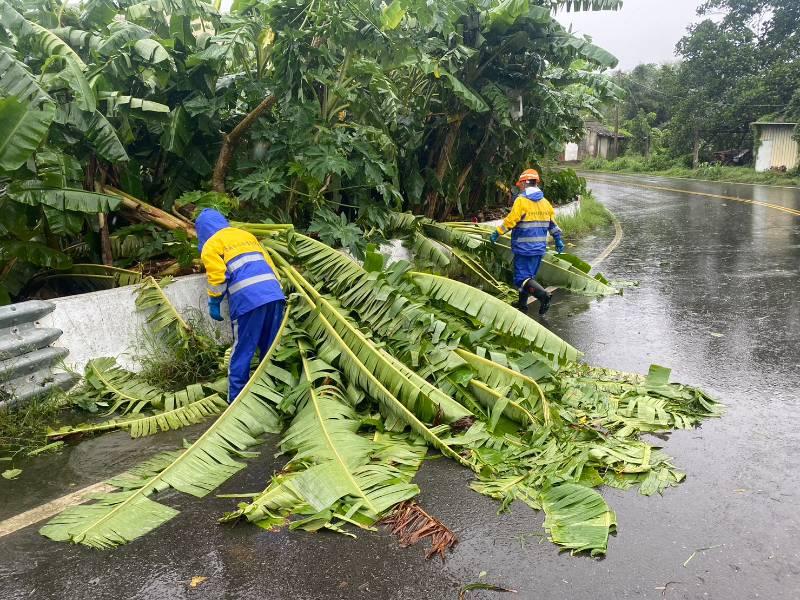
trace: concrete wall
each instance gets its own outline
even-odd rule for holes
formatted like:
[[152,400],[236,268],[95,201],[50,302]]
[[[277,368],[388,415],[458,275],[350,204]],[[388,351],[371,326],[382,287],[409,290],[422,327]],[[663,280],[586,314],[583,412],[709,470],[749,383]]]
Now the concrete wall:
[[[136,348],[140,346],[145,325],[145,316],[135,308],[136,286],[128,286],[115,289],[53,299],[56,309],[38,322],[41,327],[60,329],[64,333],[54,345],[66,347],[70,354],[63,360],[68,367],[82,373],[85,365],[90,359],[103,356],[116,357],[124,367],[134,369],[138,368],[135,361]],[[179,278],[166,288],[166,294],[182,314],[195,310],[207,320],[207,297],[205,289],[205,275],[199,274]],[[222,324],[221,333],[228,335],[229,320]]]

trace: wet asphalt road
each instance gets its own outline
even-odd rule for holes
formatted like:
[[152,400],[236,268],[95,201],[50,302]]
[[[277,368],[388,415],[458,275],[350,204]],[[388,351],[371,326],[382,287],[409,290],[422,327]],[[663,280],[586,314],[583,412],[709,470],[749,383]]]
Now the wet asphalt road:
[[[660,497],[643,498],[634,491],[601,490],[618,517],[619,529],[604,560],[570,556],[542,538],[542,515],[515,504],[511,513],[497,516],[497,503],[466,488],[472,475],[448,460],[429,461],[417,477],[423,506],[456,531],[461,541],[446,563],[424,560],[421,547],[402,549],[384,530],[350,539],[330,534],[268,533],[251,526],[221,527],[214,519],[236,501],[213,498],[198,500],[174,492],[165,501],[183,511],[177,518],[136,542],[107,553],[43,540],[32,526],[0,540],[0,599],[169,598],[302,600],[350,598],[391,599],[457,599],[459,587],[486,572],[484,580],[519,590],[516,596],[474,591],[467,598],[606,600],[643,598],[739,600],[753,598],[800,599],[800,474],[797,467],[800,385],[800,217],[771,208],[632,185],[636,180],[602,174],[590,179],[596,195],[616,213],[624,230],[624,240],[599,269],[612,279],[638,281],[621,296],[592,301],[560,294],[547,319],[551,328],[585,352],[589,363],[642,373],[653,362],[672,367],[674,379],[704,387],[728,405],[727,415],[696,430],[675,432],[662,444],[688,474],[686,483]],[[0,520],[28,508],[109,475],[149,455],[155,443],[170,447],[179,437],[130,440],[121,432],[87,441],[55,457],[42,457],[16,482],[0,483]],[[800,210],[800,191],[646,178],[638,183],[750,198]],[[265,457],[225,484],[220,492],[259,491],[275,464],[268,449]],[[586,258],[596,255],[614,235],[609,229],[583,241],[575,250]],[[193,575],[209,578],[195,588],[188,587]]]

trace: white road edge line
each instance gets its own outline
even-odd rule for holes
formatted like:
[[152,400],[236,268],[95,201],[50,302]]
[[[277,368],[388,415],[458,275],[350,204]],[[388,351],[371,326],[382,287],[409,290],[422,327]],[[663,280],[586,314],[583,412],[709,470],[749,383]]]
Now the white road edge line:
[[591,268],[596,268],[601,263],[619,246],[623,238],[623,230],[619,221],[614,213],[607,209],[610,215],[615,228],[615,236],[606,248],[596,257],[590,262]]
[[31,525],[56,515],[71,506],[87,502],[96,494],[107,493],[115,490],[116,488],[104,482],[99,482],[76,491],[72,493],[55,499],[47,503],[0,522],[0,538],[6,536]]

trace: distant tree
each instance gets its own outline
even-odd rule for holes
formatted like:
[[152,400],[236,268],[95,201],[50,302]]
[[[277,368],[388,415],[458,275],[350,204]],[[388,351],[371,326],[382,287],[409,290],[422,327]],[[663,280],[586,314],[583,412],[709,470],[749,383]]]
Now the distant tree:
[[653,124],[655,123],[657,116],[655,112],[646,113],[643,109],[639,109],[637,115],[627,123],[627,128],[631,135],[630,142],[630,150],[635,153],[646,156],[650,155],[653,133]]

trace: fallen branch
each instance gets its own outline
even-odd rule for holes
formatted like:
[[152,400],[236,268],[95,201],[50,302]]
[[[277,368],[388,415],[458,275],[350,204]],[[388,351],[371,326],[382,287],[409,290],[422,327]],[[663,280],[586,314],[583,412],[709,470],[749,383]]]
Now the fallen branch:
[[391,532],[398,537],[401,546],[405,547],[416,544],[426,538],[431,538],[431,547],[426,554],[427,559],[438,554],[444,562],[445,558],[445,551],[454,547],[458,542],[455,533],[437,519],[427,513],[416,503],[412,501],[406,501],[397,506],[393,512],[382,520],[383,524],[391,528]]
[[144,222],[153,222],[160,226],[170,230],[183,229],[190,237],[196,237],[196,232],[193,226],[186,221],[151,205],[128,194],[111,186],[101,186],[101,192],[118,197],[122,199],[122,206],[133,219]]

